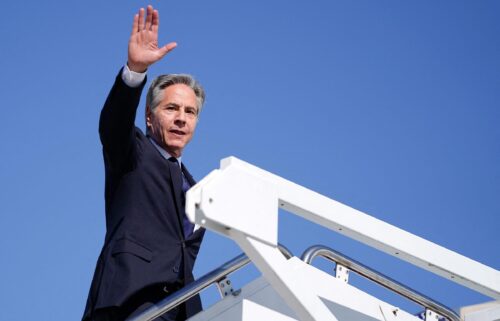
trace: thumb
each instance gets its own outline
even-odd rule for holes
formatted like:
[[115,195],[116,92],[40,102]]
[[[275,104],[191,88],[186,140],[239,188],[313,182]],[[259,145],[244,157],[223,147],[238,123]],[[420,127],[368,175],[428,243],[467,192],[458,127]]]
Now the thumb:
[[172,42],[166,45],[161,48],[160,49],[160,54],[162,57],[164,56],[178,46],[176,42]]

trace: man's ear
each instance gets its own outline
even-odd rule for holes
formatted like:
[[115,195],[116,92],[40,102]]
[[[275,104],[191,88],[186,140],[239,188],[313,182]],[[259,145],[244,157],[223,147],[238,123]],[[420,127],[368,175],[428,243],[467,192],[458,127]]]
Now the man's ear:
[[145,115],[146,122],[146,126],[147,128],[151,128],[152,124],[152,112],[149,106],[146,106]]

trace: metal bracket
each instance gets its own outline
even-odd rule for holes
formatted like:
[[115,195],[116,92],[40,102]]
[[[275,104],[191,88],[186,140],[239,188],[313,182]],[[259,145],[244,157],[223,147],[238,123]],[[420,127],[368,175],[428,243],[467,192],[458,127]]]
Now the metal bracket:
[[217,287],[222,298],[223,298],[231,294],[232,294],[236,295],[240,293],[235,293],[231,284],[231,281],[226,277],[217,282]]
[[336,266],[336,278],[341,280],[345,282],[346,283],[348,283],[349,276],[349,272],[350,270],[346,268],[346,267],[342,265],[337,263]]
[[426,309],[425,312],[425,321],[436,321],[447,320],[447,319],[443,317],[443,316],[429,309]]

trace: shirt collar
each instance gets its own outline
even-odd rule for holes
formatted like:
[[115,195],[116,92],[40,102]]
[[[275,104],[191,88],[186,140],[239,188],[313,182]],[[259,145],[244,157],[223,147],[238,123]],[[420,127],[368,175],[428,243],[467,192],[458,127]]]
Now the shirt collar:
[[182,167],[181,158],[183,157],[175,157],[169,154],[167,151],[157,144],[151,136],[148,136],[149,139],[155,147],[166,160],[167,160],[172,157],[176,158],[180,167]]

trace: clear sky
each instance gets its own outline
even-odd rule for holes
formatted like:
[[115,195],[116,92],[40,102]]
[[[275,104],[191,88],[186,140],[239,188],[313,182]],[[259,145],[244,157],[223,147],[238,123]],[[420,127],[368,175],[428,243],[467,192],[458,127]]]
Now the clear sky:
[[[184,72],[193,74],[206,86],[207,102],[194,139],[183,155],[183,160],[197,180],[219,166],[219,160],[230,154],[499,270],[500,265],[500,1],[208,1],[151,1],[160,12],[160,45],[175,40],[179,47],[149,71],[149,80],[161,73]],[[0,164],[0,320],[79,320],[83,311],[92,275],[104,236],[103,163],[97,129],[99,112],[116,75],[125,61],[133,13],[148,1],[17,1],[2,2],[0,66],[2,101],[0,112],[1,157]],[[298,256],[311,244],[326,244],[454,308],[489,300],[483,297],[328,231],[283,213],[279,239]],[[200,276],[242,252],[232,241],[208,232],[194,274]],[[237,286],[258,274],[251,267],[235,276]],[[204,305],[214,303],[216,292],[212,289],[203,295]],[[137,117],[137,125],[144,129],[143,100]],[[396,299],[394,304],[407,307]]]

